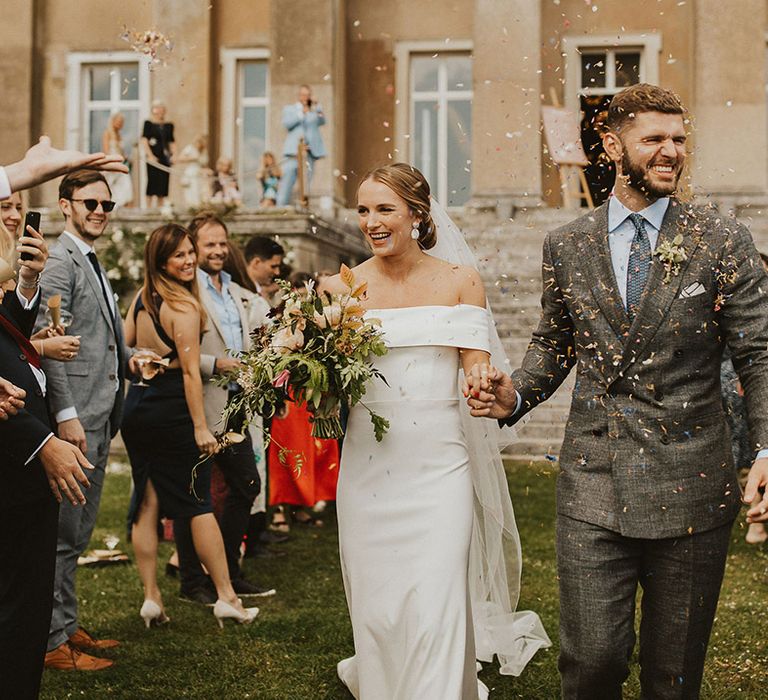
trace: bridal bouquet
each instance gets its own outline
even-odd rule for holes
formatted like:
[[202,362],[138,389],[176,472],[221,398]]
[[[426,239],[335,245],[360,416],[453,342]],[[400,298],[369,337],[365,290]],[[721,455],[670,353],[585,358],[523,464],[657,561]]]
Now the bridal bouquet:
[[[360,300],[366,292],[367,283],[358,284],[349,268],[342,264],[341,278],[349,290],[342,295],[318,295],[311,284],[301,291],[292,290],[288,283],[282,282],[284,306],[281,316],[254,333],[252,349],[241,354],[243,365],[234,377],[243,390],[228,404],[225,415],[229,416],[244,411],[248,423],[256,415],[271,418],[287,400],[306,403],[312,422],[312,436],[320,438],[340,438],[343,433],[339,417],[341,405],[353,406],[360,402],[365,393],[367,382],[373,378],[385,379],[369,360],[373,356],[381,356],[387,351],[378,319],[366,318]],[[366,407],[370,414],[376,439],[380,441],[389,427],[389,422]]]

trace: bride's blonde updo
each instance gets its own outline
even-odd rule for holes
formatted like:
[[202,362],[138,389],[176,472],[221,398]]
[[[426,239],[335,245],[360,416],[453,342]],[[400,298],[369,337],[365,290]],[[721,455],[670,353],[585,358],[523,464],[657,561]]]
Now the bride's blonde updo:
[[430,213],[430,188],[426,179],[420,171],[412,165],[400,162],[400,163],[389,164],[372,169],[362,178],[361,182],[371,179],[387,186],[407,203],[412,212],[420,219],[418,244],[425,251],[435,246],[437,239],[436,229]]

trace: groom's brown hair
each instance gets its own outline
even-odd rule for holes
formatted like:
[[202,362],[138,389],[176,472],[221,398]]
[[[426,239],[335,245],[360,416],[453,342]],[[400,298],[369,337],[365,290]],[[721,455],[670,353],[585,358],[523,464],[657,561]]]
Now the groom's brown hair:
[[609,131],[617,132],[637,114],[645,112],[659,112],[669,114],[685,114],[685,109],[679,97],[673,92],[661,87],[645,83],[639,83],[623,90],[615,95],[611,101],[605,122],[605,126]]

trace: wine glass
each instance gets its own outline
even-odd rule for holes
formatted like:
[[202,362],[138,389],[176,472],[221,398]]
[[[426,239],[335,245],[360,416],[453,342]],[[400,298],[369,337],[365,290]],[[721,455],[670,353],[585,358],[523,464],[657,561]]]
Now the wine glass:
[[[72,313],[64,309],[59,309],[59,325],[65,330],[71,326],[74,320]],[[45,317],[48,323],[52,327],[54,327],[52,312],[50,308],[47,308],[45,312]]]
[[156,354],[151,348],[136,348],[134,357],[139,368],[140,376],[138,381],[134,382],[134,386],[138,386],[145,387],[150,386],[143,379],[151,379],[157,374],[157,370],[153,371],[150,366],[156,358]]

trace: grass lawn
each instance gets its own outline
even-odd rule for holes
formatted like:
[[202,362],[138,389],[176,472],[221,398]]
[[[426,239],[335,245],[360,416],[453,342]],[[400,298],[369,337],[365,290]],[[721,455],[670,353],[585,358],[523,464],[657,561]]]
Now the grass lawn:
[[[97,673],[45,672],[41,697],[45,699],[83,698],[170,699],[347,700],[352,699],[335,676],[335,662],[353,653],[352,641],[338,563],[336,529],[331,516],[322,530],[295,529],[291,541],[282,546],[289,556],[266,561],[246,561],[245,570],[254,580],[277,587],[278,595],[260,603],[261,615],[251,627],[230,624],[220,631],[210,610],[177,600],[177,582],[162,576],[161,583],[171,624],[146,631],[138,614],[143,597],[134,565],[98,569],[80,568],[78,580],[81,616],[84,625],[99,636],[121,639],[122,646],[108,654],[117,661],[113,668]],[[554,642],[553,648],[538,653],[520,678],[500,677],[489,664],[480,675],[492,690],[491,700],[518,698],[550,700],[559,697],[559,681],[556,667],[558,602],[554,546],[554,500],[555,470],[550,464],[511,463],[508,472],[525,559],[521,608],[537,610]],[[741,527],[735,527],[726,576],[710,649],[702,698],[752,700],[768,697],[768,612],[768,557],[765,549],[744,545]],[[105,535],[114,534],[122,539],[117,548],[126,548],[124,530],[130,483],[128,473],[109,474],[92,546],[103,549]],[[635,699],[639,694],[636,664],[624,696]],[[170,545],[163,544],[162,563],[170,552]]]

